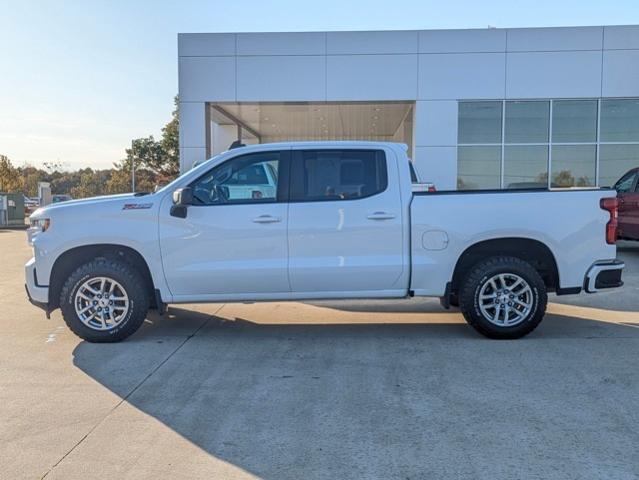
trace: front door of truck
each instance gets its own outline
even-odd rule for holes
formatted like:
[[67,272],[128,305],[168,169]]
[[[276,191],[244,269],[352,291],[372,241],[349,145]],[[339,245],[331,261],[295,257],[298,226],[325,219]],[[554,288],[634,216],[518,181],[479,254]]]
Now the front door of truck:
[[406,287],[407,270],[404,266],[402,207],[396,158],[393,151],[356,149],[294,149],[291,164],[291,184],[289,214],[289,273],[292,291],[300,296],[373,296],[394,295]]
[[639,172],[635,171],[631,171],[622,177],[615,185],[618,194],[619,204],[619,235],[624,238],[639,239],[639,199],[638,184]]
[[198,298],[217,295],[228,297],[246,295],[257,297],[264,294],[290,293],[287,268],[287,206],[285,199],[288,186],[288,170],[290,150],[274,150],[248,154],[232,158],[213,168],[191,184],[194,205],[188,205],[186,218],[177,218],[169,214],[171,199],[165,199],[160,214],[160,240],[162,260],[167,282],[172,294],[178,299]]

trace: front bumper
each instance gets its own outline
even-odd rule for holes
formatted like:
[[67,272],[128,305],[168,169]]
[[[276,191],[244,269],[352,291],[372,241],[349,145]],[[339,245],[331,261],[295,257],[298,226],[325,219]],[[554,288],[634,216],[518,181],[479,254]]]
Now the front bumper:
[[620,287],[624,284],[621,279],[622,271],[625,266],[625,262],[618,260],[612,260],[614,261],[598,262],[591,266],[586,275],[584,282],[584,289],[589,293],[594,293],[603,289]]
[[30,302],[43,308],[42,305],[48,305],[49,299],[49,290],[48,286],[40,286],[37,282],[35,262],[35,258],[31,258],[25,265],[25,285]]

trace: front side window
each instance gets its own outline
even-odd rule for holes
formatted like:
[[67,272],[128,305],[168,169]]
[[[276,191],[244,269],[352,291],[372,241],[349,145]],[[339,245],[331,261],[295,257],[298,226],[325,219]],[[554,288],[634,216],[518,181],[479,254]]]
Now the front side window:
[[293,183],[291,187],[291,201],[319,201],[346,200],[362,198],[377,194],[385,190],[387,186],[386,162],[384,152],[380,150],[334,150],[312,150],[298,151],[294,153],[292,168]]
[[210,205],[248,203],[268,203],[277,201],[278,175],[281,152],[276,151],[272,152],[263,152],[245,155],[229,160],[214,168],[191,185],[195,205]]

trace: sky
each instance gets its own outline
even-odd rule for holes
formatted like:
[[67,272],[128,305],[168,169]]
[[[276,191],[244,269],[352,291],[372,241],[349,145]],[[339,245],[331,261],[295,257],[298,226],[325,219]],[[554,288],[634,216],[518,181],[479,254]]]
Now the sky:
[[215,1],[121,0],[0,0],[0,153],[9,156],[15,166],[60,162],[66,170],[85,167],[106,168],[123,158],[132,139],[152,134],[158,137],[162,127],[170,118],[174,96],[177,92],[177,32],[212,32],[382,30],[462,28],[603,25],[639,24],[639,0],[512,0],[508,1],[408,0],[327,0],[308,2],[301,0],[219,0]]

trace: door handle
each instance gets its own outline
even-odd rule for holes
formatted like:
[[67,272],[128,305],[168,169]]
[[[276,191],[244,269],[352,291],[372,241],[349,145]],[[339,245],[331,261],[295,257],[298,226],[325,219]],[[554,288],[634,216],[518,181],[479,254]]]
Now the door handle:
[[395,218],[394,214],[381,211],[377,211],[367,216],[368,219],[373,220],[386,220]]
[[255,223],[260,223],[264,224],[271,223],[276,223],[281,221],[281,218],[279,217],[268,215],[262,215],[257,217],[252,220]]

